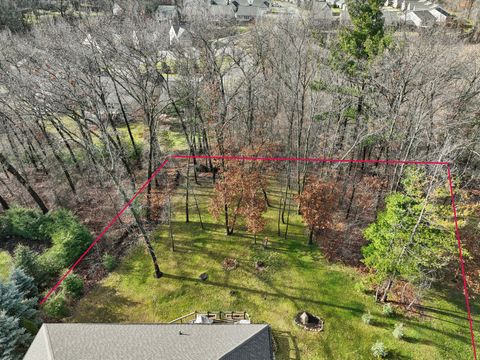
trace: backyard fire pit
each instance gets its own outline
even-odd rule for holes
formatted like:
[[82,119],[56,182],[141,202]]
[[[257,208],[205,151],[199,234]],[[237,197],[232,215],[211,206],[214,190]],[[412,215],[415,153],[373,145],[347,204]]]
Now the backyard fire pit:
[[310,331],[318,332],[323,331],[324,327],[324,323],[323,320],[316,316],[312,314],[305,311],[302,311],[297,314],[295,318],[295,323],[299,326],[305,330]]

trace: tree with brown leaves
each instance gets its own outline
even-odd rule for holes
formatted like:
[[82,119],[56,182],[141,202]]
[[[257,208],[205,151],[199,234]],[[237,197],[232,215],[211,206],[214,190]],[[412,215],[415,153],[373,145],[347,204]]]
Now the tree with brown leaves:
[[305,222],[309,228],[309,238],[308,243],[309,245],[313,244],[313,237],[315,232],[326,228],[332,224],[332,216],[336,195],[336,188],[334,183],[325,181],[321,179],[311,179],[307,183],[302,193],[296,198],[299,205],[300,212]]
[[248,231],[254,234],[255,240],[257,234],[263,230],[265,222],[262,216],[267,209],[265,199],[262,190],[264,188],[265,180],[261,172],[254,168],[247,169],[244,164],[237,164],[231,163],[223,173],[221,179],[216,182],[215,187],[215,194],[210,203],[209,209],[212,215],[217,219],[224,215],[225,219],[226,235],[232,235],[236,224],[240,217],[244,219],[246,223]]

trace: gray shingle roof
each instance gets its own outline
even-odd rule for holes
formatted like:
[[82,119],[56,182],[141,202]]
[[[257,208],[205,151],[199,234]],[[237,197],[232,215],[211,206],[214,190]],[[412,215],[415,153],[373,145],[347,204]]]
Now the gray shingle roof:
[[260,13],[260,11],[258,7],[250,6],[244,6],[240,5],[237,10],[236,13],[238,16],[248,16],[255,17],[259,15]]
[[212,360],[216,359],[229,360],[273,360],[269,326],[261,324],[238,325],[162,324],[44,324],[41,328],[23,360],[90,360],[94,359],[111,360],[151,360],[155,359],[170,360]]
[[421,10],[419,11],[415,11],[413,12],[416,16],[422,20],[422,22],[434,21],[436,20],[435,16],[430,13],[429,11],[425,10]]

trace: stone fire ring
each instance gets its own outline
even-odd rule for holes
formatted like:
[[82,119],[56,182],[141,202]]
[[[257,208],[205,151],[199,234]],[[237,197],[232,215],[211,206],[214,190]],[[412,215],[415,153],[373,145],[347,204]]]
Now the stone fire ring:
[[295,321],[296,325],[297,325],[305,330],[314,332],[318,332],[323,331],[324,327],[324,321],[318,317],[312,314],[305,311],[300,311],[295,317]]

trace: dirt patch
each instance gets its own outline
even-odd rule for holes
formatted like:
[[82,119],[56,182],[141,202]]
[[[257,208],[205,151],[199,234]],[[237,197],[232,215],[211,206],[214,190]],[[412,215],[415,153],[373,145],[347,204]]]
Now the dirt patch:
[[13,256],[15,248],[19,245],[27,246],[34,251],[38,253],[44,252],[51,244],[47,241],[30,240],[18,237],[8,236],[0,242],[0,250],[6,251]]

